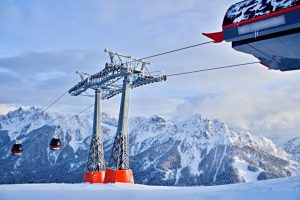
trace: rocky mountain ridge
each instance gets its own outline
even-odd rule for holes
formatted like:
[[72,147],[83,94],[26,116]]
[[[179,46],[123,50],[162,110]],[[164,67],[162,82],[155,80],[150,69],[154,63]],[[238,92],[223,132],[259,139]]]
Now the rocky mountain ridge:
[[[153,116],[148,118],[140,117],[130,118],[129,134],[131,165],[133,170],[136,183],[152,185],[177,185],[181,186],[196,185],[211,185],[253,181],[265,179],[289,176],[299,173],[300,165],[291,159],[285,151],[275,145],[272,141],[265,138],[251,135],[248,131],[234,129],[219,121],[206,118],[199,114],[196,114],[182,122],[175,124],[158,116]],[[82,181],[83,173],[87,159],[88,148],[91,137],[92,119],[77,116],[73,118],[59,113],[47,113],[35,107],[26,110],[21,108],[0,117],[0,178],[0,183],[51,182],[69,182],[73,183]],[[102,124],[106,162],[108,160],[111,147],[116,130],[117,119],[104,113]],[[54,133],[54,125],[60,125],[62,129],[61,138],[64,147],[59,151],[55,152],[48,149],[48,144]],[[24,149],[24,154],[20,157],[11,156],[10,147],[15,140],[22,142]]]

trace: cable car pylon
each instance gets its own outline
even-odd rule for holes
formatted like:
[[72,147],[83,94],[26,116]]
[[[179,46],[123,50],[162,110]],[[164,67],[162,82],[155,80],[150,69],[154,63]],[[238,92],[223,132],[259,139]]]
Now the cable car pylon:
[[95,91],[94,118],[93,119],[93,129],[91,142],[89,152],[88,158],[87,169],[84,173],[84,182],[97,183],[103,183],[105,175],[105,164],[104,155],[103,142],[101,124],[101,91],[97,89]]
[[128,77],[125,77],[123,81],[123,87],[120,107],[118,125],[116,134],[112,148],[109,164],[110,168],[106,168],[106,173],[104,183],[112,183],[116,182],[129,183],[134,183],[133,174],[130,168],[129,163],[128,128],[128,122],[129,104],[130,82]]
[[[91,89],[95,91],[94,117],[93,126],[93,133],[91,141],[86,171],[84,173],[84,182],[97,183],[113,183],[117,182],[128,183],[134,183],[133,174],[132,170],[130,169],[128,131],[129,94],[131,89],[152,83],[166,81],[166,76],[162,72],[150,73],[145,65],[151,64],[143,59],[137,59],[130,56],[124,55],[105,49],[104,51],[108,53],[110,58],[110,63],[106,63],[104,69],[92,75],[84,72],[75,72],[80,75],[81,81],[79,82],[68,91],[72,96],[87,96],[82,94],[88,92],[85,90]],[[102,134],[101,123],[101,103],[102,99],[109,99],[118,94],[122,94],[119,115],[118,126],[114,142],[112,148],[109,164],[109,168],[106,169],[105,165]]]

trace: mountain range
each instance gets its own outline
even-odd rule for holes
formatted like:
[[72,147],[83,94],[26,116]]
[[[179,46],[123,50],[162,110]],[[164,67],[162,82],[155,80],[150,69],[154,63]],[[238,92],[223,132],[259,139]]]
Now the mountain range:
[[[179,123],[173,123],[159,116],[146,117],[135,117],[130,119],[129,127],[130,159],[130,166],[133,170],[136,183],[151,185],[175,185],[180,186],[203,185],[215,185],[254,181],[295,175],[300,172],[300,164],[292,159],[290,155],[267,138],[253,135],[244,130],[230,127],[218,120],[208,119],[200,114],[196,114]],[[33,107],[26,109],[20,108],[0,117],[0,184],[25,183],[47,183],[58,182],[76,183],[81,182],[86,165],[92,130],[92,122],[91,118],[76,116],[71,118],[67,115],[61,113],[45,112],[41,108]],[[102,126],[104,142],[105,159],[108,163],[112,144],[115,135],[118,119],[103,112],[102,117]],[[56,125],[60,125],[62,131],[60,137],[63,146],[60,151],[51,151],[48,147],[50,141],[54,134]],[[10,150],[13,143],[18,140],[23,144],[24,152],[21,157],[11,155]],[[293,148],[286,148],[292,152]]]

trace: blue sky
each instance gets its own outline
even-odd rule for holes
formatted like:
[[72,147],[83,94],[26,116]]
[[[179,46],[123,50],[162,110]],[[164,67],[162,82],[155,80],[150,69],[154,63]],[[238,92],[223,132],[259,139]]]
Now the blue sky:
[[[99,71],[109,59],[103,50],[107,48],[137,57],[143,57],[157,53],[207,41],[200,33],[220,30],[223,18],[227,8],[236,1],[204,0],[125,1],[75,0],[45,1],[33,0],[1,0],[0,5],[0,90],[2,94],[0,98],[0,113],[4,114],[20,105],[27,106],[35,105],[46,106],[54,99],[67,90],[80,79],[74,72],[78,70],[93,73]],[[283,73],[275,71],[270,71],[259,65],[248,67],[197,74],[168,79],[165,83],[155,84],[136,89],[131,92],[131,116],[143,115],[148,116],[156,114],[171,119],[178,120],[197,112],[211,118],[218,118],[231,125],[247,129],[254,133],[274,137],[288,138],[294,136],[299,136],[300,113],[299,72],[291,72]],[[251,56],[234,51],[229,43],[209,45],[151,59],[150,70],[162,70],[168,74],[189,70],[255,61],[257,60]],[[94,100],[89,98],[68,96],[53,107],[52,111],[76,112],[91,104]],[[119,107],[119,96],[103,103],[103,111],[116,115]]]

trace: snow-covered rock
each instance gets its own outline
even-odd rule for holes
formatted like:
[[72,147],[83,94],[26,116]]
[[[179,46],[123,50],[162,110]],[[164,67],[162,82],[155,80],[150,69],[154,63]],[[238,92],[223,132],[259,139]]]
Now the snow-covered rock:
[[[130,147],[131,167],[134,172],[135,182],[150,185],[178,185],[182,186],[193,185],[213,185],[252,181],[293,175],[299,173],[299,164],[290,159],[286,152],[279,148],[271,141],[263,137],[252,136],[248,131],[230,128],[225,124],[217,120],[212,120],[197,114],[182,122],[175,124],[158,116],[148,118],[138,117],[130,119],[129,141]],[[47,113],[35,107],[25,110],[21,108],[0,117],[0,183],[65,182],[81,182],[87,159],[88,149],[90,143],[92,120],[78,116],[73,118],[57,113]],[[106,162],[108,160],[117,124],[117,119],[104,113],[102,124]],[[60,125],[62,129],[61,137],[63,148],[57,152],[51,151],[47,148],[50,140],[54,133],[54,125]],[[22,141],[24,153],[21,157],[14,157],[10,155],[10,147],[15,140]]]
[[291,155],[296,161],[300,162],[300,137],[296,137],[288,141],[282,145],[283,149]]

